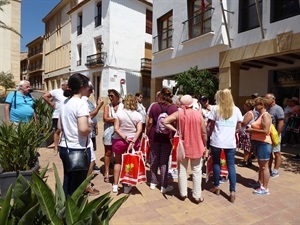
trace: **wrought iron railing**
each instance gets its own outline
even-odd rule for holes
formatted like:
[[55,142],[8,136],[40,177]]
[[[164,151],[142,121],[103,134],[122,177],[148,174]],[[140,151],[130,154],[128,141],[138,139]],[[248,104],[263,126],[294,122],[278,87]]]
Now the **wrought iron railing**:
[[85,66],[90,67],[99,66],[103,66],[105,61],[106,56],[106,52],[102,52],[100,53],[99,53],[87,56],[87,60]]
[[209,8],[204,11],[194,16],[183,22],[185,32],[184,33],[185,35],[184,40],[188,40],[194,38],[212,31],[212,26],[211,22],[212,20],[212,16],[214,8]]
[[154,51],[153,52],[161,51],[165,49],[173,47],[173,29],[169,29],[159,34],[153,38],[154,47]]
[[78,25],[77,28],[77,35],[81,35],[82,33],[82,25]]
[[101,16],[99,15],[94,18],[95,22],[95,27],[97,27],[101,25]]

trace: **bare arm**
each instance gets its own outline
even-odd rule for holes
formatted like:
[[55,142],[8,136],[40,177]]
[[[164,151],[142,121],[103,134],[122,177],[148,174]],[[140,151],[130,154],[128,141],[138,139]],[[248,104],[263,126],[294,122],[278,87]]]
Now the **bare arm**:
[[78,129],[79,133],[83,136],[88,136],[90,134],[91,130],[91,128],[88,122],[88,116],[81,116],[83,117],[79,117],[77,120],[78,125]]
[[252,110],[251,110],[246,113],[242,122],[241,125],[243,127],[249,124],[250,121],[252,120],[253,116]]
[[202,137],[202,141],[205,147],[207,147],[207,133],[204,120],[202,117],[201,124],[201,129]]
[[166,128],[175,132],[178,130],[173,126],[173,123],[178,120],[178,111],[175,112],[167,117],[165,119],[164,117],[163,123]]
[[279,134],[281,133],[284,125],[284,121],[285,120],[282,119],[278,120],[277,127],[278,128],[276,128]]
[[99,97],[97,101],[97,105],[95,109],[94,110],[90,112],[90,116],[92,120],[98,113],[100,109],[104,103],[104,101]]
[[51,107],[55,109],[55,103],[51,101],[52,97],[53,96],[49,93],[51,92],[46,92],[48,93],[45,93],[42,97],[47,104]]
[[145,127],[146,131],[146,134],[149,135],[151,128],[153,125],[153,118],[151,118],[148,116],[147,115],[146,124],[146,129]]
[[4,111],[5,119],[8,124],[10,123],[10,104],[6,103],[5,102]]
[[114,120],[116,120],[112,117],[110,117],[109,112],[109,104],[107,104],[104,108],[103,118],[103,122],[108,123],[114,123]]

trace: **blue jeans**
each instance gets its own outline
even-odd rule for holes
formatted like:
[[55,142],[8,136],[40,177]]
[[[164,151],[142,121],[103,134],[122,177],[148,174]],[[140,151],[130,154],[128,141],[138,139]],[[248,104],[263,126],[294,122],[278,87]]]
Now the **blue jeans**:
[[[67,148],[59,146],[59,155],[62,161],[64,170],[63,187],[64,192],[67,198],[68,195],[72,195],[73,193],[87,177],[87,174],[88,170],[81,171],[67,172],[66,167],[66,158],[68,153],[67,152]],[[89,157],[89,162],[91,158],[91,155],[90,148],[87,148],[87,152]],[[77,151],[80,149],[75,149],[69,148],[69,151]]]
[[[235,158],[236,148],[231,148],[233,149],[224,149],[225,153],[228,170],[229,184],[230,182],[229,190],[230,192],[234,191],[235,193],[236,181],[236,177],[235,162]],[[220,168],[220,158],[221,148],[218,148],[211,146],[211,150],[213,159],[213,176],[214,184],[215,186],[219,186]]]

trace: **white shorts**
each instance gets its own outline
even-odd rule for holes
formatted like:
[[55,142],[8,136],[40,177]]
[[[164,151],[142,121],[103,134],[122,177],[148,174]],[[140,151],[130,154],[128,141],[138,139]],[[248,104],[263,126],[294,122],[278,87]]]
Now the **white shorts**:
[[93,145],[90,146],[91,158],[91,162],[95,161],[96,159],[95,153],[93,147]]

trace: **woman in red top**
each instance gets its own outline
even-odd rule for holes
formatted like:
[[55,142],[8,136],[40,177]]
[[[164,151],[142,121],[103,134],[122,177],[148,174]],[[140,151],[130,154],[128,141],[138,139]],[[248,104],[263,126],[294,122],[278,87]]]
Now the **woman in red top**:
[[176,132],[177,131],[172,124],[176,121],[179,131],[182,137],[183,143],[185,150],[185,158],[181,161],[178,162],[179,170],[178,184],[180,193],[180,199],[184,200],[187,196],[187,172],[188,162],[190,161],[192,171],[193,175],[193,182],[192,201],[198,204],[203,201],[201,184],[202,176],[202,172],[203,156],[206,149],[207,137],[205,125],[204,120],[202,115],[202,111],[193,110],[193,98],[189,95],[183,95],[180,100],[182,109],[180,109],[164,119],[164,125],[169,129]]

